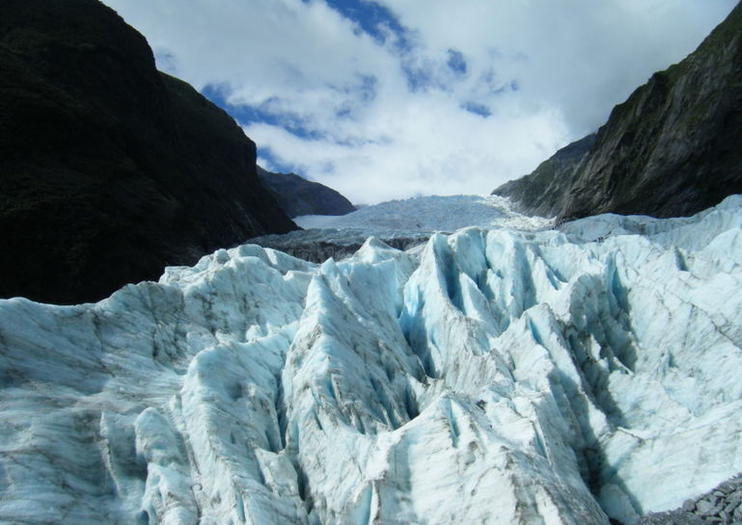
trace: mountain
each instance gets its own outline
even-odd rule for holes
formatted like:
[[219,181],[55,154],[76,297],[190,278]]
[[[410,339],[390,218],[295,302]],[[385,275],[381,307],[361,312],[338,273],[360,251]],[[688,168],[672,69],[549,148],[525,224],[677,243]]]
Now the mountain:
[[[742,4],[738,4],[730,14],[690,56],[664,71],[656,73],[624,102],[613,109],[608,121],[598,132],[586,155],[575,155],[562,162],[563,149],[530,175],[499,187],[492,193],[513,198],[526,211],[568,219],[604,213],[643,214],[658,217],[687,216],[720,202],[725,196],[742,192],[742,35]],[[592,139],[588,137],[575,144],[584,144]]]
[[265,187],[271,192],[287,215],[291,218],[306,215],[343,215],[352,212],[356,209],[349,200],[335,190],[319,183],[307,180],[293,173],[286,174],[269,172],[258,166],[257,170],[258,176]]
[[0,5],[0,229],[4,248],[0,252],[0,297],[23,296],[52,303],[76,303],[101,299],[127,283],[158,278],[166,265],[192,264],[202,255],[220,247],[233,246],[254,235],[289,231],[296,228],[260,183],[255,170],[256,148],[231,118],[182,81],[156,71],[153,55],[145,39],[110,9],[95,0],[4,0]]
[[[643,514],[673,509],[742,472],[742,384],[738,379],[742,363],[742,195],[690,218],[658,219],[636,216],[603,215],[566,223],[559,232],[466,228],[451,235],[436,234],[417,252],[400,252],[370,238],[351,259],[317,265],[253,245],[217,251],[190,267],[169,267],[159,281],[129,285],[97,304],[52,307],[22,299],[0,300],[0,493],[0,523],[148,524],[456,524],[469,523],[579,525],[632,524]],[[691,504],[706,517],[742,512],[732,493],[728,510],[715,510],[720,498]]]
[[551,157],[540,164],[534,172],[519,179],[507,182],[493,191],[493,195],[508,197],[517,207],[525,212],[542,217],[555,217],[560,213],[562,204],[569,196],[570,185],[567,181],[573,181],[577,171],[595,143],[596,134],[591,134],[560,149]]

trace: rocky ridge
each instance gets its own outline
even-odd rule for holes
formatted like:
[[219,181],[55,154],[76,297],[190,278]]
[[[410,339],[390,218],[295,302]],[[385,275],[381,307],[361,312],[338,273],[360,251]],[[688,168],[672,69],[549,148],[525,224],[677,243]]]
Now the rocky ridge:
[[286,214],[292,218],[304,215],[342,215],[350,213],[356,210],[350,201],[337,191],[317,182],[307,180],[300,176],[292,173],[287,174],[269,172],[258,165],[257,170],[258,176],[263,184],[273,195]]

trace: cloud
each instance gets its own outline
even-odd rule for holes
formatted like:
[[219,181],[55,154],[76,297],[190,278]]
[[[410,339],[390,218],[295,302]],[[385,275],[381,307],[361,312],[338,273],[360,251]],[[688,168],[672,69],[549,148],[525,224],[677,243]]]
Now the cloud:
[[355,202],[370,203],[419,194],[486,193],[504,181],[530,171],[558,148],[603,124],[611,108],[657,70],[681,59],[733,8],[735,0],[522,0],[515,2],[500,0],[405,0],[232,0],[176,2],[169,0],[105,0],[149,39],[160,68],[184,79],[230,110],[259,147],[260,159],[270,167],[290,169],[338,189]]

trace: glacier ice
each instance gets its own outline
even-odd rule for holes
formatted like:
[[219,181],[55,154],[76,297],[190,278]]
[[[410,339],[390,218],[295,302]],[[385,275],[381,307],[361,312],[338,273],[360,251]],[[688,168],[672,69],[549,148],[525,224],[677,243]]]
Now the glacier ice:
[[514,211],[509,199],[495,195],[457,195],[437,196],[433,195],[390,201],[362,207],[351,213],[339,216],[310,215],[295,217],[294,222],[303,228],[330,229],[352,229],[363,230],[371,234],[384,234],[389,231],[400,232],[410,235],[415,232],[452,231],[465,227],[474,226],[488,227],[496,225],[525,230],[543,229],[553,224],[553,219],[523,215]]
[[315,265],[254,244],[215,252],[192,267],[168,268],[158,283],[130,284],[100,303],[53,307],[18,298],[0,302],[0,523],[270,524],[608,524],[609,517],[630,524],[644,513],[672,508],[742,471],[742,197],[736,196],[692,218],[663,220],[609,215],[580,220],[549,231],[466,228],[450,235],[434,234],[422,249],[402,253],[371,237],[352,259]]

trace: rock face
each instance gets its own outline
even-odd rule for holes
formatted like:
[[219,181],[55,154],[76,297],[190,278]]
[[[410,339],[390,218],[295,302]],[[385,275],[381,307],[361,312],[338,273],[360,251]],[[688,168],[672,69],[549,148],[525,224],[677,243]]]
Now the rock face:
[[[595,141],[585,157],[575,156],[565,164],[556,159],[551,159],[539,167],[533,174],[500,187],[494,193],[513,197],[525,210],[569,219],[608,212],[624,214],[645,214],[657,217],[686,216],[716,204],[729,194],[742,193],[742,48],[742,6],[738,4],[732,12],[691,55],[678,64],[655,74],[623,103],[614,108],[607,123],[598,132]],[[551,171],[555,180],[547,180]]]
[[219,247],[235,245],[254,235],[288,231],[296,228],[261,185],[255,173],[255,147],[231,118],[184,82],[156,71],[151,51],[144,38],[107,7],[94,0],[45,1],[41,0],[5,0],[0,5],[0,228],[3,246],[0,252],[0,297],[20,296],[56,303],[75,303],[100,299],[128,282],[158,278],[165,265],[194,263],[198,257]]
[[159,281],[127,286],[95,305],[49,306],[22,299],[0,300],[0,519],[1,523],[310,525],[404,524],[608,525],[610,518],[629,525],[648,512],[673,509],[742,471],[742,384],[738,379],[742,363],[742,197],[736,196],[692,218],[660,219],[607,215],[570,222],[560,232],[467,228],[448,236],[435,233],[418,252],[400,252],[370,238],[353,258],[316,265],[271,249],[245,245],[203,257],[195,267],[169,267]]
[[335,190],[319,183],[307,180],[293,173],[287,174],[269,172],[258,166],[257,173],[262,183],[274,196],[281,207],[290,218],[305,215],[343,215],[357,210],[346,197]]
[[510,198],[516,207],[528,213],[545,217],[553,217],[559,214],[562,204],[567,197],[570,186],[564,181],[573,181],[576,171],[586,157],[595,142],[596,134],[591,134],[562,148],[551,157],[540,164],[534,172],[517,180],[510,181],[497,188],[493,194]]

